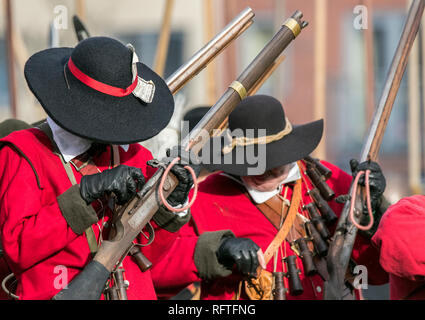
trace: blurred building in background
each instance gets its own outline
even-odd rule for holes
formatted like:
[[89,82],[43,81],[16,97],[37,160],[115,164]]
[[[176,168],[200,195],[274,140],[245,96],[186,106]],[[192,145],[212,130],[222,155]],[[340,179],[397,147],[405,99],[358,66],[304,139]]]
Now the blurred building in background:
[[[212,105],[269,40],[284,21],[297,9],[302,11],[309,25],[285,53],[286,58],[258,93],[270,94],[282,101],[289,118],[296,125],[324,117],[326,127],[325,136],[316,154],[349,171],[349,159],[358,158],[375,107],[380,97],[385,79],[400,37],[410,0],[178,0],[173,0],[170,39],[164,75],[168,77],[248,5],[255,13],[254,24],[225,50],[212,64],[189,83],[180,93],[186,111],[198,105]],[[67,10],[68,28],[58,30],[60,46],[74,47],[77,41],[72,25],[72,15],[79,14],[92,36],[109,36],[134,45],[142,61],[153,68],[166,0],[149,1],[145,0],[103,1],[98,0],[12,0],[12,16],[16,82],[17,118],[31,123],[44,118],[45,114],[27,87],[23,75],[24,62],[35,52],[49,47],[49,28],[61,9]],[[379,159],[387,178],[386,196],[392,203],[405,196],[423,192],[424,152],[424,82],[425,68],[423,60],[425,50],[424,29],[421,29],[399,92],[384,139]],[[5,5],[1,5],[0,13],[0,122],[12,116],[8,88],[7,29]]]

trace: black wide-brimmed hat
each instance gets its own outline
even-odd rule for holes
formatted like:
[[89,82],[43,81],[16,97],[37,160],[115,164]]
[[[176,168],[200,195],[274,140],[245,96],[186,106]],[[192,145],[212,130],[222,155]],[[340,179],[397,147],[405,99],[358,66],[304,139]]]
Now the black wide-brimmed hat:
[[279,101],[272,97],[264,95],[256,95],[243,100],[229,116],[228,127],[220,136],[211,138],[209,142],[202,150],[202,158],[203,164],[209,171],[221,171],[238,176],[259,175],[270,169],[276,168],[299,160],[309,155],[316,149],[323,135],[323,119],[302,125],[292,125],[285,115],[284,109]]
[[126,46],[116,40],[105,37],[93,37],[82,41],[74,48],[52,48],[34,54],[27,62],[25,68],[25,76],[30,89],[37,98],[49,117],[64,129],[76,135],[96,142],[116,144],[125,144],[139,142],[152,138],[168,125],[174,111],[174,99],[165,81],[147,66],[139,61],[131,45]]
[[211,106],[204,105],[200,105],[193,108],[187,112],[185,114],[183,118],[184,121],[188,121],[189,123],[189,132],[192,131],[199,122],[206,114],[211,108]]

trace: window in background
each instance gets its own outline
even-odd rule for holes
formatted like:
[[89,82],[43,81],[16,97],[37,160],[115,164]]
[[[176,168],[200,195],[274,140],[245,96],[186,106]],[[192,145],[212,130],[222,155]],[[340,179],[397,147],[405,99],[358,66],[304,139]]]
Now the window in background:
[[[135,48],[140,60],[148,66],[152,68],[154,63],[159,35],[155,32],[146,32],[148,33],[136,34],[131,34],[119,35],[118,38],[122,43],[131,43]],[[184,34],[181,32],[172,32],[170,36],[170,40],[166,64],[163,78],[166,78],[176,71],[184,62],[183,59],[184,49]]]
[[[370,124],[366,123],[365,96],[366,92],[364,44],[363,33],[352,26],[352,14],[349,17],[345,16],[342,20],[341,47],[342,62],[340,75],[335,79],[330,79],[332,91],[328,92],[330,104],[328,127],[332,133],[329,138],[330,144],[336,157],[335,162],[345,168],[347,167],[347,159],[358,158]],[[375,107],[381,95],[388,71],[401,35],[405,16],[405,12],[381,11],[377,9],[374,16],[374,47],[375,55],[374,59],[375,71]],[[398,93],[382,144],[381,154],[390,155],[406,154],[407,150],[407,76],[405,75]]]
[[[327,139],[328,153],[333,154],[332,161],[347,171],[348,168],[348,159],[357,158],[360,151],[366,129],[364,101],[365,93],[365,61],[363,51],[363,40],[361,31],[354,29],[353,24],[352,13],[341,16],[341,36],[338,42],[340,46],[339,48],[341,65],[339,69],[339,73],[328,75],[327,94],[327,115],[325,124],[327,129]],[[330,48],[336,47],[335,44],[327,43]]]
[[9,107],[9,103],[8,80],[7,57],[6,52],[6,45],[4,39],[0,39],[0,108],[4,109]]
[[[406,12],[381,12],[377,11],[374,18],[375,56],[375,93],[376,99],[379,99],[383,89],[389,69],[401,36],[406,15]],[[382,154],[391,155],[406,154],[407,150],[407,122],[408,100],[408,86],[407,82],[408,76],[407,68],[397,95],[391,115],[385,134],[382,145]]]

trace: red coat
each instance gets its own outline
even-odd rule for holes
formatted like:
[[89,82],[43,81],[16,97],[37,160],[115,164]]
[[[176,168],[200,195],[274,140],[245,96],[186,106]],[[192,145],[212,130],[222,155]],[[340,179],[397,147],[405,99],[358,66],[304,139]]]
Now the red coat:
[[[395,204],[389,207],[382,218],[378,229],[372,240],[380,250],[380,262],[382,266],[390,275],[390,298],[395,300],[402,299],[425,299],[425,196],[420,195],[404,198]],[[416,291],[420,286],[423,289]]]
[[[18,281],[17,295],[22,299],[51,299],[60,289],[54,287],[58,275],[64,276],[59,266],[65,266],[68,273],[68,280],[71,281],[91,259],[88,243],[85,234],[79,236],[70,229],[58,206],[57,197],[71,187],[71,183],[58,156],[53,154],[50,141],[43,132],[37,129],[30,129],[13,133],[2,140],[14,144],[28,157],[39,177],[39,181],[42,189],[39,189],[35,174],[29,163],[11,147],[7,146],[0,151],[0,231],[6,260]],[[128,299],[156,299],[150,272],[142,273],[131,257],[126,257],[123,262],[126,278],[130,283],[128,291]],[[145,163],[153,157],[149,151],[135,143],[126,152],[120,148],[121,164],[139,167],[148,179],[155,171]],[[93,160],[101,171],[108,168],[111,155],[109,150]],[[99,226],[95,223],[92,227],[98,240],[99,234]],[[82,176],[73,169],[78,184]]]
[[[197,199],[191,209],[194,220],[181,228],[176,241],[170,243],[171,248],[163,259],[152,268],[152,275],[158,295],[168,297],[192,282],[200,281],[193,258],[198,237],[195,231],[195,223],[201,235],[204,231],[230,230],[238,237],[250,238],[261,247],[264,252],[275,236],[277,231],[272,225],[256,207],[243,193],[238,183],[223,175],[217,173],[210,176],[200,184]],[[370,284],[382,284],[387,282],[387,274],[380,267],[378,261],[378,252],[371,246],[369,241],[358,236],[352,255],[357,263],[367,266]],[[232,274],[231,276],[202,284],[201,298],[227,300],[234,296],[240,278]],[[322,299],[323,293],[323,279],[319,276],[305,277],[303,271],[300,276],[305,292],[300,296],[292,297],[288,295],[288,299]],[[337,196],[348,193],[352,177],[335,166],[326,162],[322,162],[333,172],[332,176],[328,181],[329,186],[334,190]],[[343,205],[332,201],[328,203],[338,216],[341,212]],[[303,204],[311,203],[304,184],[302,191]],[[266,267],[268,271],[273,272],[273,258]],[[291,247],[287,245],[287,255],[293,254]],[[282,266],[279,260],[277,271],[282,271]],[[298,258],[298,266],[302,270],[302,262]],[[292,198],[292,190],[288,194],[288,199]]]

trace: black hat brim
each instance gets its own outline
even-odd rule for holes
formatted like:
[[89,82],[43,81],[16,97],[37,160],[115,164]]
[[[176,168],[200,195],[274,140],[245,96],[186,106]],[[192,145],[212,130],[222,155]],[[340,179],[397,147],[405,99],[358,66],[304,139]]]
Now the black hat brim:
[[[288,135],[277,141],[272,142],[265,145],[265,149],[261,150],[255,145],[243,147],[236,146],[231,152],[224,154],[221,152],[223,145],[229,143],[226,135],[211,138],[207,144],[202,150],[202,154],[203,166],[210,171],[222,171],[226,173],[238,176],[260,175],[268,170],[294,162],[304,158],[309,155],[316,149],[322,138],[324,125],[322,120],[318,120],[310,123],[294,126],[292,132]],[[260,161],[264,161],[264,168],[259,167],[259,163],[253,163],[252,159],[248,159],[246,155],[253,155],[256,157],[262,157]],[[243,155],[243,161],[237,159],[237,155]],[[204,157],[209,157],[209,163],[206,163]],[[265,153],[259,155],[258,153],[265,150]],[[217,148],[218,144],[222,147]],[[258,169],[264,169],[259,172]]]
[[25,75],[29,88],[37,98],[49,117],[64,129],[76,135],[96,142],[116,144],[128,144],[147,140],[155,136],[168,125],[174,111],[174,99],[168,87],[163,79],[143,63],[138,63],[138,75],[147,81],[152,80],[156,88],[152,103],[147,104],[142,102],[132,94],[125,97],[115,97],[97,91],[87,86],[74,77],[65,66],[71,55],[73,48],[52,48],[40,52],[32,56],[27,62],[25,68]]

